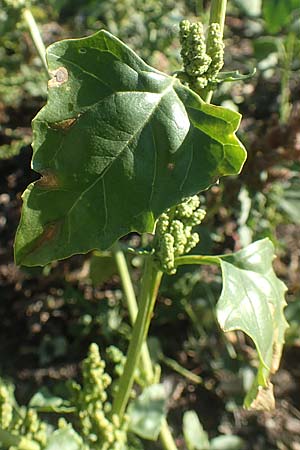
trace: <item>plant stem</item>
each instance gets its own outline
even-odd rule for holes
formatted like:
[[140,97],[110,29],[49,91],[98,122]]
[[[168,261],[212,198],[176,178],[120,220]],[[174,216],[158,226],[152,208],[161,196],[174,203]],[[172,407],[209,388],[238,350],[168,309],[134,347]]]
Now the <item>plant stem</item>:
[[123,374],[119,381],[117,392],[113,402],[112,414],[117,414],[122,420],[129,399],[134,380],[134,374],[139,362],[143,344],[147,335],[154,307],[160,283],[162,276],[162,272],[158,270],[154,262],[153,256],[148,256],[145,260],[145,265],[141,288],[138,313],[133,328],[132,335],[129,346]]
[[220,26],[220,30],[222,34],[223,35],[226,12],[227,0],[212,0],[211,4],[210,15],[210,19],[209,23],[211,24],[214,23],[218,23]]
[[213,264],[216,265],[220,265],[220,256],[213,256],[193,255],[186,255],[178,257],[175,260],[175,264],[176,266],[185,265],[194,265],[192,264],[199,265],[209,265]]
[[[138,314],[138,307],[136,298],[132,283],[127,264],[123,251],[121,249],[118,243],[113,246],[113,253],[114,257],[118,270],[120,276],[125,297],[126,305],[129,313],[130,319],[132,326],[135,322],[136,318]],[[141,368],[144,375],[147,383],[151,384],[153,380],[154,374],[153,368],[147,344],[144,342],[142,346],[141,355]]]
[[48,68],[46,60],[46,50],[39,29],[30,9],[26,8],[23,11],[23,15],[24,19],[27,24],[28,27],[34,44],[47,74],[47,76],[49,75],[48,70]]
[[[132,325],[134,324],[138,313],[138,307],[136,298],[126,260],[123,252],[120,247],[119,243],[116,243],[113,248],[113,253],[122,283],[126,301],[126,305],[128,309],[130,318]],[[153,382],[154,372],[148,348],[146,341],[142,344],[141,355],[141,367],[147,383],[150,384]],[[162,445],[165,450],[177,450],[173,437],[166,419],[164,419],[162,423],[159,437]]]
[[[224,29],[224,25],[225,21],[226,13],[227,0],[212,0],[211,4],[209,24],[216,23],[220,24],[220,30],[222,35],[223,35]],[[205,97],[205,101],[210,104],[213,94],[213,90],[209,90],[211,91],[208,91]]]

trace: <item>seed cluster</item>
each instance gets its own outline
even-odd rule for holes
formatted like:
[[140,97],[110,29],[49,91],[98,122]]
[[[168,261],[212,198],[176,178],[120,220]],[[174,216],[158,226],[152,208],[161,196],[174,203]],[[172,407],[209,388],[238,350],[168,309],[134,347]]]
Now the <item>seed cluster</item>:
[[161,270],[169,274],[176,274],[175,258],[189,252],[193,248],[199,243],[199,237],[198,233],[192,231],[193,227],[201,223],[205,216],[205,211],[200,208],[200,201],[197,195],[189,198],[175,207],[169,209],[159,217],[156,227],[155,240],[155,251],[161,267]]
[[207,41],[206,39],[203,26],[201,22],[193,23],[187,20],[183,20],[180,24],[180,42],[182,47],[181,54],[183,61],[185,76],[190,87],[197,92],[216,82],[216,77],[223,66],[224,62],[224,45],[219,23],[213,23],[208,27]]

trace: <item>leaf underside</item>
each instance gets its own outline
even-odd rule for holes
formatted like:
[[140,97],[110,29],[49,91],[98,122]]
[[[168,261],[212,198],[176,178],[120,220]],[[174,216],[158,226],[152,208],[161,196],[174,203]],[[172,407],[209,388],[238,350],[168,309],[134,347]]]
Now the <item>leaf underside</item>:
[[286,304],[284,295],[287,289],[284,283],[278,279],[271,264],[274,258],[274,247],[269,239],[263,239],[252,244],[238,252],[220,259],[223,282],[223,289],[217,305],[217,315],[220,326],[224,331],[241,330],[247,334],[253,341],[257,349],[259,357],[259,365],[257,375],[252,388],[245,400],[245,406],[257,409],[271,409],[274,405],[273,391],[269,376],[277,371],[281,356],[285,331],[288,326],[283,311]]
[[245,159],[245,150],[234,134],[240,122],[239,114],[220,107],[205,104],[194,92],[182,85],[178,79],[166,75],[150,67],[123,43],[106,31],[101,31],[87,38],[61,41],[49,46],[47,53],[48,64],[52,78],[49,82],[48,102],[33,120],[34,148],[32,168],[41,175],[41,179],[30,185],[24,193],[22,215],[15,242],[16,263],[30,266],[41,265],[79,253],[85,253],[93,249],[103,250],[109,247],[120,237],[132,231],[152,233],[156,218],[167,208],[176,204],[186,197],[206,189],[221,176],[239,174]]

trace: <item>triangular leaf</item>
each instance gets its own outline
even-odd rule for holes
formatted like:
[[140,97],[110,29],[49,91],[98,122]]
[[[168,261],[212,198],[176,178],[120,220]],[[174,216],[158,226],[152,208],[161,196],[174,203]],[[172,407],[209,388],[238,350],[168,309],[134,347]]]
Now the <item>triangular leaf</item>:
[[130,419],[129,425],[129,429],[140,437],[150,440],[156,440],[160,431],[162,422],[166,415],[166,410],[165,406],[167,395],[164,386],[161,384],[155,384],[145,388],[139,397],[131,402],[127,411]]
[[129,47],[107,32],[101,31],[87,38],[61,41],[50,46],[47,53],[49,68],[52,78],[49,82],[49,101],[33,121],[34,141],[33,169],[42,175],[41,179],[28,187],[23,196],[24,202],[21,221],[16,238],[15,251],[17,263],[27,265],[43,265],[55,259],[61,259],[77,253],[84,253],[92,249],[106,249],[121,236],[133,230],[140,232],[153,232],[155,219],[167,208],[179,202],[184,198],[205,189],[223,175],[238,174],[245,159],[245,150],[234,134],[240,122],[239,114],[223,108],[205,104],[196,94],[181,84],[177,78],[168,76],[148,66]]
[[269,375],[277,370],[280,362],[285,331],[288,325],[284,316],[283,310],[286,304],[284,296],[286,289],[284,283],[277,278],[272,266],[272,262],[274,258],[274,250],[273,245],[269,239],[263,239],[252,244],[238,252],[220,259],[223,281],[222,293],[217,305],[217,316],[221,327],[224,331],[241,330],[251,337],[258,351],[260,362],[257,378],[251,391],[246,400],[246,406],[251,406],[270,409],[273,397],[272,387],[269,381]]

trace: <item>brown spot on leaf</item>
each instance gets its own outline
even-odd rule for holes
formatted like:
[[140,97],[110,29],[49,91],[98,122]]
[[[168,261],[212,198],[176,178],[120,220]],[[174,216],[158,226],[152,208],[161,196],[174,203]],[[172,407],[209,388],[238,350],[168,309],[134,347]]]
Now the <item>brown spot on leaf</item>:
[[59,231],[61,226],[61,222],[54,222],[56,223],[52,223],[46,224],[43,232],[35,241],[31,247],[30,250],[27,255],[31,254],[38,250],[50,241],[54,239],[57,235]]
[[170,163],[167,165],[167,168],[169,171],[173,171],[175,167],[175,164],[174,163]]
[[78,117],[74,118],[66,119],[61,121],[49,123],[49,126],[54,129],[61,130],[67,130],[77,122]]
[[48,82],[48,87],[50,88],[54,87],[58,87],[68,81],[68,72],[66,68],[64,67],[59,67],[59,68],[55,70],[50,72],[50,73],[52,76],[52,77]]
[[46,188],[59,188],[60,186],[57,176],[49,171],[46,171],[42,173],[42,177],[35,183],[39,186],[37,187]]

